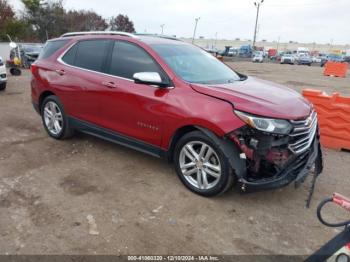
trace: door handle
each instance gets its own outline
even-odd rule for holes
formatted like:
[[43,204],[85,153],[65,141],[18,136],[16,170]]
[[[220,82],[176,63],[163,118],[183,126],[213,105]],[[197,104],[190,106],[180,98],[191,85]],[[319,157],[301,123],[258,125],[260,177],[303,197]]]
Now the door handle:
[[103,85],[109,88],[115,88],[118,86],[113,82],[102,82],[102,86]]
[[58,75],[63,76],[65,73],[65,71],[63,70],[55,70],[55,71]]

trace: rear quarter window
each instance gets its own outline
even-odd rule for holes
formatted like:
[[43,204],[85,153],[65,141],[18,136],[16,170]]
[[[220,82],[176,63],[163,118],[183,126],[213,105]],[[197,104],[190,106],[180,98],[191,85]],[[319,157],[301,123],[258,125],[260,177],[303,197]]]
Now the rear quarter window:
[[69,40],[65,39],[66,40],[62,40],[48,41],[43,48],[43,50],[41,51],[39,56],[38,59],[42,59],[50,57],[52,55],[66,44]]

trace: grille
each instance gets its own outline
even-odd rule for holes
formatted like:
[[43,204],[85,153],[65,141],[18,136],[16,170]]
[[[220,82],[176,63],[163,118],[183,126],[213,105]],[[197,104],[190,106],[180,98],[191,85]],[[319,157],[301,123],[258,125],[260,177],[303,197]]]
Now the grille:
[[292,152],[296,154],[300,154],[306,151],[311,145],[314,139],[317,129],[317,114],[314,110],[310,115],[310,116],[303,120],[292,120],[291,122],[293,126],[294,126],[293,131],[290,135],[291,140],[290,138],[289,148]]

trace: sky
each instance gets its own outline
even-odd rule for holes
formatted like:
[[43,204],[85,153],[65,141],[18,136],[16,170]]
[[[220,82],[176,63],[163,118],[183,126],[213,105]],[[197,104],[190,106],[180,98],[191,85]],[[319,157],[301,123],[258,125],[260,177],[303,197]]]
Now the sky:
[[[161,25],[164,24],[164,34],[182,37],[192,37],[195,23],[195,18],[200,17],[196,35],[214,39],[217,35],[217,39],[253,39],[256,11],[254,2],[259,0],[64,0],[64,6],[68,9],[80,9],[93,10],[107,19],[120,13],[128,15],[134,23],[136,31],[140,33],[161,33]],[[265,0],[261,6],[260,11],[257,40],[262,40],[287,42],[291,40],[303,43],[313,43],[350,44],[350,0]],[[22,7],[20,0],[8,0],[19,11]]]

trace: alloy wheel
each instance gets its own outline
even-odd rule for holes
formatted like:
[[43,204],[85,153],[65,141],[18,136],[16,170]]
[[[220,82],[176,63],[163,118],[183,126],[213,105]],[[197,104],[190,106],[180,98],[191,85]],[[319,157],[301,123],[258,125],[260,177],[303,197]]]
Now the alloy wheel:
[[218,156],[214,149],[209,145],[204,142],[200,141],[191,141],[184,145],[181,150],[179,156],[179,163],[182,174],[187,181],[193,186],[197,188],[197,189],[206,190],[213,188],[219,182],[221,175],[221,164]]
[[59,107],[55,102],[51,101],[50,101],[45,104],[44,111],[44,119],[45,125],[49,132],[54,135],[58,135],[62,130],[63,126],[63,118],[62,113]]

